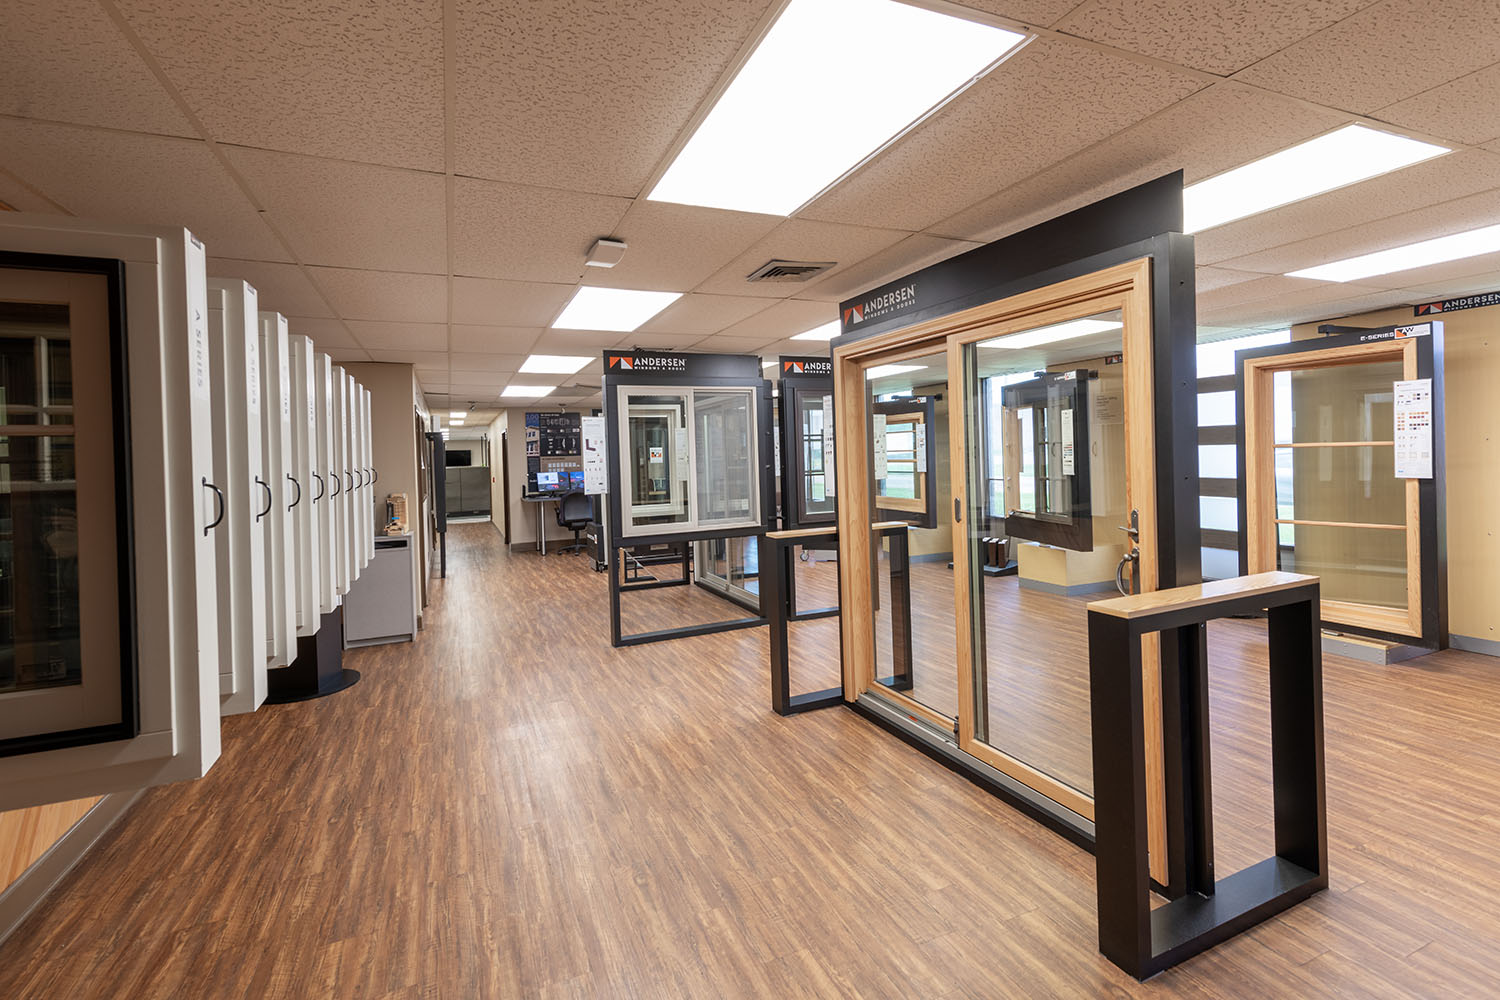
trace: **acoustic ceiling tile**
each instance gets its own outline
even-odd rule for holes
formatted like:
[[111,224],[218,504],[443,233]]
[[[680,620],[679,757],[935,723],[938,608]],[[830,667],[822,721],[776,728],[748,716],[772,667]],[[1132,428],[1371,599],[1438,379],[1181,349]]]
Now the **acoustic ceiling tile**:
[[454,277],[453,282],[453,303],[451,322],[474,325],[521,327],[546,327],[558,315],[575,290],[574,285],[461,277]]
[[970,205],[979,198],[1015,184],[1185,98],[1206,85],[1201,79],[1064,40],[1038,39],[803,211],[806,218],[920,231]]
[[550,329],[545,331],[530,348],[530,353],[569,356],[597,355],[607,348],[614,347],[623,339],[628,339],[634,335],[610,331],[555,331]]
[[1173,0],[1102,0],[1084,5],[1058,23],[1059,30],[1120,48],[1219,75],[1231,74],[1353,14],[1376,0],[1259,0],[1251,5],[1242,0],[1196,0],[1189,10]]
[[447,278],[441,275],[401,273],[375,270],[359,270],[314,266],[309,272],[342,318],[393,322],[442,323],[447,321]]
[[1306,287],[1302,290],[1275,294],[1250,302],[1240,302],[1220,308],[1206,308],[1200,303],[1198,318],[1202,324],[1242,327],[1265,326],[1280,328],[1294,324],[1348,315],[1397,303],[1402,297],[1400,292],[1351,284],[1336,284],[1300,279]]
[[1443,299],[1492,292],[1500,292],[1500,268],[1492,268],[1486,271],[1476,272],[1462,278],[1452,279],[1427,284],[1421,283],[1405,286],[1405,290],[1414,302],[1435,301]]
[[638,332],[650,334],[705,335],[717,332],[767,308],[772,301],[765,298],[744,296],[712,295],[701,293],[690,293],[684,295],[642,326]]
[[14,211],[61,214],[62,208],[21,182],[18,178],[0,168],[0,201]]
[[693,350],[703,353],[738,354],[757,354],[775,338],[756,336],[749,337],[721,336],[717,335],[704,338],[694,345]]
[[[1333,225],[1313,229],[1317,234],[1303,239],[1290,239],[1281,245],[1223,261],[1224,266],[1241,270],[1280,274],[1372,252],[1392,248],[1500,222],[1500,190],[1493,189],[1392,215],[1390,210],[1404,207],[1400,192],[1379,190],[1370,200],[1371,209],[1379,214],[1375,219],[1339,228]],[[1442,197],[1445,188],[1424,191],[1419,178],[1405,190],[1408,198]],[[1494,154],[1472,152],[1443,158],[1456,163],[1459,155],[1495,158]],[[1386,276],[1373,280],[1381,283],[1401,279]],[[1287,234],[1295,238],[1298,230],[1292,229]]]
[[524,281],[577,282],[584,272],[584,257],[596,237],[612,234],[631,202],[625,199],[459,177],[454,179],[454,265],[456,274]]
[[659,351],[698,351],[697,345],[704,339],[701,335],[693,334],[686,335],[646,334],[638,332],[620,337],[611,347],[615,350],[625,351],[636,349]]
[[444,179],[442,175],[254,149],[228,147],[227,155],[267,212],[273,225],[283,233],[304,263],[324,266],[440,274],[447,271]]
[[196,140],[0,119],[0,165],[77,216],[112,222],[183,226],[204,242],[209,254],[246,259],[282,261],[289,259],[283,247],[205,143]]
[[313,340],[315,349],[325,351],[334,347],[343,348],[359,346],[356,342],[346,326],[341,320],[321,317],[303,317],[291,315],[287,317],[289,334],[295,336],[306,336]]
[[436,171],[443,170],[443,28],[441,0],[362,0],[357,4],[284,1],[183,3],[173,0],[115,0],[124,17],[214,139],[228,143]]
[[96,0],[6,0],[4,30],[0,32],[0,114],[75,123],[154,134],[197,137],[193,127],[135,49]]
[[[766,341],[790,337],[838,319],[838,309],[834,303],[796,299],[786,299],[777,302],[768,308],[722,331],[723,335],[749,339],[760,338]],[[807,341],[800,342],[810,354],[826,351],[826,343]]]
[[[1197,261],[1210,264],[1235,261],[1267,251],[1266,259],[1278,260],[1276,248],[1327,235],[1324,245],[1338,255],[1324,259],[1338,259],[1366,252],[1347,239],[1349,231],[1395,214],[1433,212],[1432,219],[1452,217],[1441,206],[1454,200],[1500,188],[1500,156],[1483,150],[1462,150],[1347,187],[1272,210],[1195,235]],[[1478,228],[1486,219],[1470,214],[1466,224],[1459,218],[1452,223],[1460,228]],[[1500,222],[1491,198],[1488,222]],[[1270,269],[1283,271],[1295,268],[1272,264]],[[1253,266],[1249,270],[1268,270],[1266,266]],[[1412,242],[1423,237],[1415,236],[1400,242]],[[1424,232],[1432,226],[1417,224]]]
[[1240,72],[1235,79],[1328,106],[1368,114],[1500,61],[1500,7],[1491,0],[1382,0]]
[[1348,116],[1238,84],[1220,83],[1197,93],[1150,118],[929,228],[932,234],[988,242],[1019,231],[1145,181],[1181,168],[1189,184],[1311,138],[1348,121]]
[[368,362],[372,360],[369,353],[363,349],[353,348],[334,348],[326,351],[334,364],[357,363]]
[[604,4],[589,0],[555,0],[546,4],[456,0],[455,102],[456,106],[456,170],[465,175],[630,197],[636,196],[732,61],[769,5],[769,0],[712,3],[707,0],[625,0]]
[[[1416,287],[1464,287],[1500,268],[1500,253],[1492,253],[1393,273],[1375,278],[1362,279],[1363,284],[1404,290]],[[1444,292],[1443,297],[1451,297],[1460,293]]]
[[1054,26],[1067,13],[1078,6],[1079,0],[962,0],[961,6],[991,14],[1020,24],[1042,27]]
[[397,347],[384,349],[369,349],[370,359],[375,362],[433,366],[441,366],[446,370],[446,353],[441,351],[423,350],[417,347],[408,348]]
[[764,281],[748,282],[745,278],[771,259],[816,262],[836,262],[837,266],[812,281],[824,280],[904,238],[907,234],[903,231],[792,218],[783,222],[768,235],[692,290],[713,294],[786,298],[800,293],[812,284]]
[[1195,284],[1197,293],[1201,296],[1205,292],[1210,291],[1264,278],[1264,273],[1238,270],[1200,265],[1195,268]]
[[623,259],[611,269],[588,268],[587,284],[613,287],[678,291],[693,288],[772,231],[783,220],[779,217],[641,200],[636,201],[612,232],[594,234],[612,236],[625,241],[628,247]]
[[529,353],[531,347],[542,333],[542,329],[535,327],[506,327],[467,325],[453,325],[450,332],[450,350],[457,352],[494,353]]
[[1462,144],[1481,145],[1500,136],[1500,64],[1495,64],[1382,109],[1374,115],[1378,119]]
[[257,290],[261,309],[274,310],[288,316],[318,317],[331,318],[335,314],[301,268],[294,264],[243,260],[220,257],[209,257],[207,263],[207,274],[211,277],[237,278],[246,281]]
[[433,323],[381,322],[363,320],[351,320],[346,324],[362,347],[373,352],[384,351],[422,351],[447,352],[447,327],[443,324]]
[[472,373],[481,372],[502,372],[515,373],[526,359],[525,354],[461,352],[450,353],[450,362],[455,375],[464,372]]

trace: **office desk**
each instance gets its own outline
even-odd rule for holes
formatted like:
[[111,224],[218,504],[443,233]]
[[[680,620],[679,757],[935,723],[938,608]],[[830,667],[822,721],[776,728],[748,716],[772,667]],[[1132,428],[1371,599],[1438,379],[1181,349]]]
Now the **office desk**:
[[536,505],[538,512],[538,546],[541,553],[544,557],[546,553],[545,522],[544,516],[546,503],[557,503],[571,491],[558,491],[554,493],[527,495],[523,494],[521,498],[523,503],[531,503]]

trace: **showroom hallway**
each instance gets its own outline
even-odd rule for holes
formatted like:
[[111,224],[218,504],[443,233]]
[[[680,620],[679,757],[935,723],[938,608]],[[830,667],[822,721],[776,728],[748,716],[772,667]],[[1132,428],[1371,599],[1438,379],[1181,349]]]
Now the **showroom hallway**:
[[607,640],[606,581],[581,556],[508,554],[492,524],[462,524],[449,531],[449,579],[436,583],[419,642],[349,653],[364,680],[337,696],[224,720],[224,757],[203,781],[151,790],[0,950],[0,997],[25,998],[767,997],[1480,996],[1500,975],[1500,744],[1500,675],[1484,657],[1448,652],[1406,667],[1377,668],[1329,658],[1327,674],[1331,892],[1141,985],[1096,954],[1092,857],[850,712],[839,708],[782,720],[768,711],[764,629],[612,651]]

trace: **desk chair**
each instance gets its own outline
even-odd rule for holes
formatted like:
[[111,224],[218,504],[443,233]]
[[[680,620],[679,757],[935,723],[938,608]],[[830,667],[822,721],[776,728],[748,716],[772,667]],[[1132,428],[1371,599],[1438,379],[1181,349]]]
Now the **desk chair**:
[[561,547],[559,551],[579,551],[585,548],[579,534],[593,521],[593,503],[590,497],[582,491],[573,491],[559,498],[556,513],[557,524],[574,532],[574,543]]

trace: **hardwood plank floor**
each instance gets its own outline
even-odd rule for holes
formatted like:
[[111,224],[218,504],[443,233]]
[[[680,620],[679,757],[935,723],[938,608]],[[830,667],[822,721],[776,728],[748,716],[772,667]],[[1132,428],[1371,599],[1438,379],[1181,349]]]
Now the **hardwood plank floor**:
[[[447,581],[435,582],[427,629],[416,643],[350,652],[364,680],[334,697],[225,720],[223,758],[203,781],[151,791],[0,950],[0,997],[11,998],[854,997],[1493,997],[1500,966],[1500,663],[1456,651],[1387,669],[1326,658],[1332,891],[1145,984],[1134,983],[1096,953],[1092,857],[845,709],[780,718],[769,712],[765,630],[748,630],[616,651],[608,645],[606,581],[580,557],[507,555],[490,524],[452,527]],[[1243,654],[1227,699],[1216,699],[1216,762],[1231,776],[1261,759],[1265,739],[1244,722],[1258,703],[1255,624],[1226,623]],[[1239,818],[1269,817],[1261,785],[1222,778],[1215,791],[1221,850]],[[794,655],[809,680],[816,669],[815,622],[793,626]],[[685,601],[718,600],[694,588],[678,588]]]

